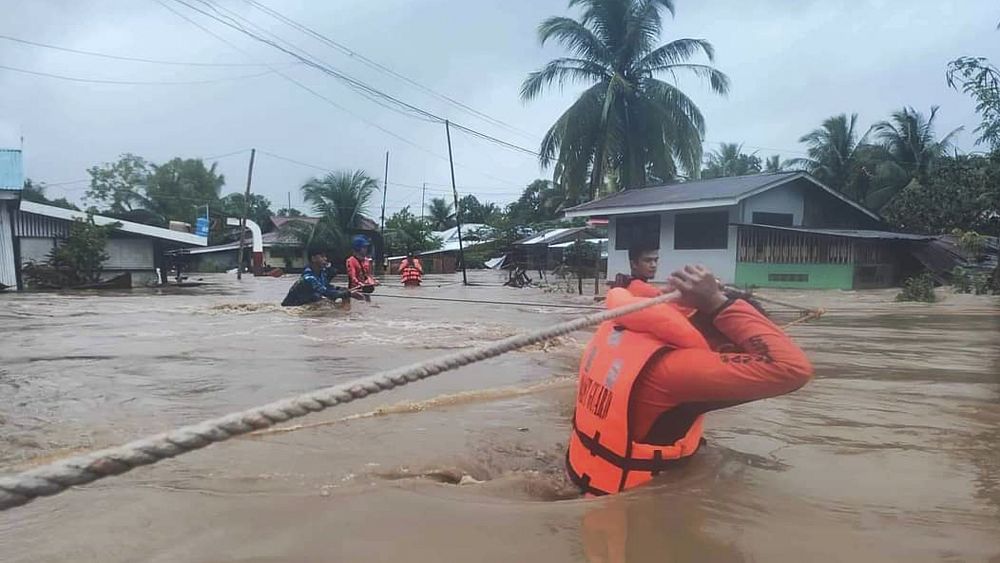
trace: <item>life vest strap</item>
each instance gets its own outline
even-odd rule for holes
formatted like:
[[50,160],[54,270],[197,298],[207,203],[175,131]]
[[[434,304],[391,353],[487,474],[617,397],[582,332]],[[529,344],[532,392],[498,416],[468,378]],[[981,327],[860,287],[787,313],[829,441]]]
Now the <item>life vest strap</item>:
[[577,474],[570,463],[569,452],[567,451],[565,464],[568,476],[573,483],[585,494],[591,494],[597,496],[605,496],[611,493],[593,487],[590,484],[591,479],[589,475],[581,475]]
[[685,458],[675,459],[663,459],[662,452],[658,449],[654,451],[654,457],[650,459],[645,459],[621,456],[606,447],[599,441],[600,433],[596,431],[594,436],[589,436],[577,428],[574,417],[573,429],[582,445],[595,455],[625,471],[642,471],[649,472],[655,475],[675,465]]

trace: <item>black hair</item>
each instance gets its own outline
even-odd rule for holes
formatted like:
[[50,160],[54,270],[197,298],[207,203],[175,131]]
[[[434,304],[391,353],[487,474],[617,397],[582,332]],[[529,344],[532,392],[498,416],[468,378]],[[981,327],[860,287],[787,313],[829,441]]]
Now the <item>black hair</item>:
[[650,247],[644,246],[633,246],[628,249],[628,257],[630,261],[634,261],[640,259],[643,254],[649,252],[658,252],[658,249]]
[[314,256],[320,255],[327,256],[327,252],[320,248],[313,248],[308,251],[308,258],[311,260]]

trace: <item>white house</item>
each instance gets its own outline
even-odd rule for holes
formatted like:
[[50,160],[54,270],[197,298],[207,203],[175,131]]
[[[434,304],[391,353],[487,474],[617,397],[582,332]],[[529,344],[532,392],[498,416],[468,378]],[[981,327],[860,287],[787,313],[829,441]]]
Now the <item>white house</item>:
[[[129,272],[134,285],[153,285],[162,280],[156,276],[159,268],[162,274],[164,251],[178,248],[206,246],[208,237],[93,214],[93,221],[100,226],[115,223],[119,226],[110,236],[105,248],[108,258],[102,267],[102,279]],[[23,287],[20,271],[23,266],[32,262],[45,262],[49,254],[69,233],[69,227],[74,220],[85,220],[89,216],[84,212],[22,200],[17,211],[13,214],[13,235],[19,286]]]
[[881,231],[881,220],[876,214],[827,187],[805,172],[791,172],[722,178],[627,190],[568,209],[566,217],[607,218],[609,223],[608,280],[618,273],[629,273],[628,248],[635,246],[660,250],[660,264],[655,281],[664,281],[671,271],[687,263],[703,263],[726,283],[778,287],[847,288],[891,285],[912,265],[904,246],[931,238]]

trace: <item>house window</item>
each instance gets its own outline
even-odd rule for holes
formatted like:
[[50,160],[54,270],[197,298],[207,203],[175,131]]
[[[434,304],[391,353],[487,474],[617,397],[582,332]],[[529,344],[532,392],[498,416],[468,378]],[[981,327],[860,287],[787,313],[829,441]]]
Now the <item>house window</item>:
[[804,283],[809,281],[809,274],[783,273],[770,273],[768,276],[768,282],[800,282]]
[[615,250],[627,250],[631,248],[641,248],[653,250],[659,250],[660,234],[660,215],[649,215],[636,217],[620,218],[615,222]]
[[674,249],[681,250],[728,249],[729,231],[728,226],[729,214],[726,210],[721,212],[704,212],[679,214],[675,217],[674,240]]
[[752,215],[752,224],[774,226],[789,227],[793,226],[793,214],[787,213],[755,212]]

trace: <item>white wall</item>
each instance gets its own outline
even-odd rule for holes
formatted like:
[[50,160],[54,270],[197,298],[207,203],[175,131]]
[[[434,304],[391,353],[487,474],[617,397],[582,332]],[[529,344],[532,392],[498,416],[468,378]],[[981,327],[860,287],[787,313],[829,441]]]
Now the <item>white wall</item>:
[[16,202],[11,200],[6,201],[0,201],[0,283],[10,287],[17,287],[17,281],[14,256],[14,240],[12,227],[11,212],[12,207],[16,207]]
[[784,213],[793,215],[793,225],[798,226],[802,225],[804,210],[804,193],[802,188],[794,183],[778,187],[748,198],[742,202],[742,210],[740,222],[747,223],[752,223],[753,212]]
[[50,253],[55,247],[55,238],[20,237],[20,260],[22,265],[30,262],[43,263],[47,261]]
[[[701,264],[712,270],[724,283],[731,283],[735,281],[737,230],[736,226],[729,226],[728,249],[708,250],[674,250],[674,218],[678,212],[666,212],[661,214],[660,251],[659,267],[654,281],[665,281],[671,272],[686,264]],[[619,273],[628,274],[630,270],[627,250],[616,250],[615,242],[617,221],[628,221],[628,216],[610,217],[609,224],[609,243],[607,279],[611,280]],[[694,212],[706,212],[728,210],[730,215],[730,222],[737,222],[739,217],[738,207],[734,206],[727,207],[705,208],[691,211]]]
[[154,257],[153,240],[146,238],[113,238],[106,243],[105,251],[109,257],[102,267],[106,270],[154,270]]

